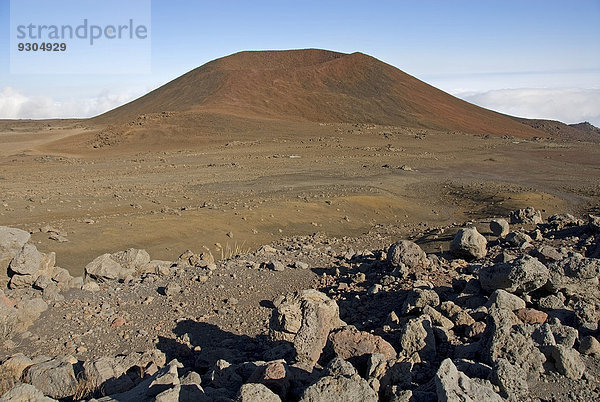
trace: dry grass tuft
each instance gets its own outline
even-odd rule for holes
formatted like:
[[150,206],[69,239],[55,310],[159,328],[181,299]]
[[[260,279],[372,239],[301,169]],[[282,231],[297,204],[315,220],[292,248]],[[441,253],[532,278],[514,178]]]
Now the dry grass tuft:
[[245,246],[245,240],[241,243],[237,243],[239,242],[234,243],[233,248],[228,242],[223,249],[221,247],[221,260],[228,259],[242,254],[246,254],[250,252],[250,248]]

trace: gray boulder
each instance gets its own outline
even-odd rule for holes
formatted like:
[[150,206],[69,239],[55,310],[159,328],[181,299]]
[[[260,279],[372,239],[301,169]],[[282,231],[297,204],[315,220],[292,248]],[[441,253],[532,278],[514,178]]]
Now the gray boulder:
[[[174,359],[167,365],[161,368],[151,376],[146,378],[134,387],[128,391],[100,398],[96,401],[101,402],[137,402],[154,401],[158,395],[181,384],[177,375],[177,368],[183,366]],[[161,357],[162,352],[156,350],[152,350],[142,354],[136,353],[127,356],[122,363],[122,367],[131,367],[134,365],[141,367],[146,367],[145,362],[155,362],[164,360],[164,353]],[[168,394],[163,397],[170,397]]]
[[539,224],[543,222],[542,216],[540,211],[536,210],[532,207],[528,207],[526,208],[513,211],[510,213],[509,218],[511,224]]
[[549,276],[549,269],[535,258],[527,255],[525,255],[510,262],[498,264],[490,266],[485,266],[480,270],[479,279],[484,290],[491,291],[498,289],[506,290],[507,292],[519,294],[528,293],[540,288],[546,284]]
[[32,385],[41,391],[46,395],[56,399],[66,398],[74,395],[77,389],[78,382],[75,377],[73,366],[69,361],[57,358],[52,360],[32,365],[28,370],[24,377],[24,382]]
[[581,354],[588,355],[600,356],[600,343],[597,339],[590,335],[583,338],[580,342],[579,351]]
[[501,219],[497,219],[491,220],[490,225],[490,229],[493,235],[497,237],[502,237],[506,236],[509,232],[510,228],[509,224],[505,219],[499,218]]
[[567,214],[556,214],[548,217],[548,223],[552,226],[554,230],[560,230],[566,227],[571,226],[577,226],[581,225],[585,222],[577,218],[571,214],[565,213]]
[[53,399],[46,396],[39,390],[35,387],[29,384],[25,384],[21,383],[13,387],[0,398],[0,402],[49,402],[56,401],[56,399]]
[[31,299],[27,299],[19,301],[16,305],[17,314],[17,318],[23,330],[30,326],[34,321],[38,319],[41,314],[48,309],[48,304],[41,298],[35,298]]
[[425,306],[437,307],[440,303],[440,299],[438,294],[432,289],[414,288],[410,292],[405,300],[401,309],[401,314],[406,315],[415,312],[421,312]]
[[23,373],[25,369],[33,365],[33,361],[29,358],[22,354],[16,354],[8,359],[0,366],[0,370],[4,378],[7,379],[17,380],[21,378]]
[[499,308],[513,311],[515,310],[524,309],[526,306],[526,302],[521,298],[506,291],[501,289],[496,289],[491,295],[486,306],[489,309],[494,305]]
[[391,245],[388,250],[387,255],[387,260],[392,267],[397,267],[403,264],[409,268],[415,268],[415,267],[427,265],[427,258],[425,252],[414,242],[406,240],[402,240]]
[[508,310],[492,307],[489,312],[485,331],[480,342],[480,353],[483,362],[493,366],[501,357],[507,360],[512,364],[521,367],[532,378],[537,378],[543,370],[543,364],[546,360],[543,354],[539,351],[530,335],[523,331],[517,326],[513,324],[514,314]]
[[121,265],[121,267],[127,270],[132,270],[138,272],[142,270],[150,261],[150,255],[145,251],[147,250],[130,248],[126,250],[111,254],[112,259]]
[[12,306],[8,306],[0,302],[0,343],[7,339],[11,338],[19,326],[17,309]]
[[407,358],[416,363],[422,361],[430,361],[434,359],[436,355],[436,344],[431,321],[428,316],[424,315],[411,319],[405,325],[401,334],[399,343],[401,348],[399,355]]
[[366,381],[356,374],[351,378],[344,376],[326,376],[307,388],[302,395],[299,402],[345,401],[346,402],[378,402],[378,395],[369,385]]
[[4,226],[0,226],[0,271],[5,272],[10,262],[19,252],[29,240],[31,236],[28,232],[18,229]]
[[346,325],[339,317],[339,309],[336,302],[320,292],[311,289],[298,292],[290,293],[283,298],[274,302],[276,307],[272,314],[270,321],[270,338],[275,341],[286,341],[291,342],[297,354],[296,361],[301,365],[312,369],[319,358],[326,343],[330,330]]
[[504,240],[512,247],[524,249],[532,246],[533,239],[527,234],[519,231],[509,233]]
[[86,279],[90,279],[98,281],[111,280],[124,279],[129,275],[133,274],[134,270],[124,268],[116,261],[111,256],[111,254],[103,254],[87,264],[84,271]]
[[118,359],[103,357],[95,360],[83,362],[83,376],[92,389],[98,389],[102,388],[104,393],[110,395],[127,391],[135,386],[129,376],[124,376],[125,370]]
[[199,385],[193,384],[183,385],[179,384],[171,388],[162,392],[155,397],[155,402],[206,402],[213,400],[207,396]]
[[593,294],[598,285],[600,273],[600,260],[595,258],[587,258],[577,253],[573,253],[568,257],[561,260],[548,264],[549,272],[548,282],[545,287],[548,291],[555,292],[565,290],[570,293],[578,293],[591,291]]
[[574,349],[565,347],[561,345],[555,345],[552,350],[552,358],[554,359],[555,365],[559,373],[571,379],[576,380],[581,379],[585,371],[585,365],[581,358],[580,354]]
[[178,282],[169,282],[165,288],[164,291],[166,296],[168,296],[172,297],[177,295],[180,293],[182,289]]
[[35,275],[24,275],[14,274],[10,279],[8,286],[11,289],[24,289],[32,287],[36,279]]
[[491,374],[491,381],[500,388],[501,391],[511,400],[515,400],[519,398],[524,398],[528,393],[527,375],[521,367],[511,364],[507,359],[501,358],[496,361]]
[[35,246],[27,243],[16,255],[10,264],[10,270],[15,273],[21,275],[34,275],[40,270],[50,268],[54,266],[55,258],[55,254],[53,253],[46,254],[39,252]]
[[435,382],[436,390],[438,401],[458,402],[473,401],[503,401],[502,397],[496,393],[490,388],[482,385],[472,380],[465,374],[459,371],[453,362],[449,359],[445,359],[441,364],[434,378]]
[[272,402],[281,402],[280,397],[263,384],[249,383],[243,385],[240,389],[235,400],[237,402],[253,402],[257,401]]
[[472,227],[470,228],[463,228],[459,230],[453,239],[450,245],[450,251],[457,257],[468,259],[479,259],[485,257],[487,253],[487,241],[484,236],[479,233],[476,228]]

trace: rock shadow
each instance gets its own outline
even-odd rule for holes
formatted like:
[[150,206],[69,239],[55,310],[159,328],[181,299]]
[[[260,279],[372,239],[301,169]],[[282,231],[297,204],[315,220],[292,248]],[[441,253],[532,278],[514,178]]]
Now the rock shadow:
[[183,320],[178,323],[173,331],[175,338],[159,337],[157,348],[166,354],[167,361],[177,359],[187,368],[192,369],[201,374],[208,372],[218,360],[224,360],[232,364],[237,364],[252,361],[276,359],[283,357],[271,352],[279,350],[289,350],[292,346],[286,342],[273,342],[265,334],[254,337],[236,334],[223,330],[216,325],[204,322],[199,322],[191,320]]

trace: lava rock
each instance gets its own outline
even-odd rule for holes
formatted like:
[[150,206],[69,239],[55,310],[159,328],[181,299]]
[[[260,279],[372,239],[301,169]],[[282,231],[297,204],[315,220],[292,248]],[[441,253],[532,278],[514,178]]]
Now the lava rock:
[[487,253],[487,241],[484,236],[479,233],[476,228],[473,227],[469,228],[463,228],[459,230],[453,239],[450,245],[450,251],[456,256],[460,258],[470,259],[479,259],[485,257]]

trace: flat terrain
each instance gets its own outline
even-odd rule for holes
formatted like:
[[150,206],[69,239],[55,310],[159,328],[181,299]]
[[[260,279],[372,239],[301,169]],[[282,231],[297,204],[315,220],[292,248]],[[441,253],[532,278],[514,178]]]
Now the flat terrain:
[[[82,121],[0,122],[0,224],[34,231],[33,240],[41,251],[57,251],[57,264],[80,276],[86,264],[100,254],[133,247],[146,249],[154,259],[173,260],[187,248],[199,252],[209,249],[216,258],[251,249],[283,237],[321,232],[336,237],[361,235],[377,225],[391,225],[407,232],[492,216],[504,216],[511,210],[531,205],[550,214],[557,212],[600,213],[600,144],[526,139],[401,127],[335,123],[287,122],[205,114],[175,113],[142,116],[134,126],[94,126]],[[49,234],[38,230],[48,225],[69,241],[61,242],[49,239]]]

